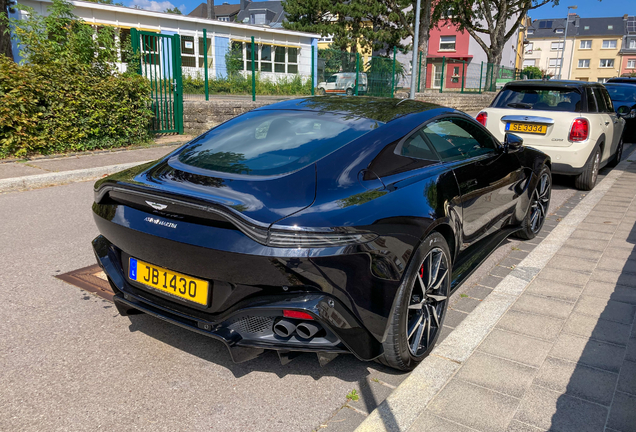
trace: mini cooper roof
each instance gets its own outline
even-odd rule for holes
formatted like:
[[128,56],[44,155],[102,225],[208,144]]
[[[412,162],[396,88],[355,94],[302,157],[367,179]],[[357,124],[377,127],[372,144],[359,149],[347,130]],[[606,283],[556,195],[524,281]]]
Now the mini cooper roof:
[[540,80],[523,80],[513,81],[506,84],[505,87],[535,87],[539,88],[544,87],[562,87],[566,88],[579,89],[585,87],[598,86],[603,85],[597,82],[592,82],[572,80]]

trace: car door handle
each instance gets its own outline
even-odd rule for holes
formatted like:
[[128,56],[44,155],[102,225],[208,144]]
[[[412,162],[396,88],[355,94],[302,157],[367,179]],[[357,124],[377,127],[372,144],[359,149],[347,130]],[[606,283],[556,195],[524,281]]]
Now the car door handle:
[[478,182],[476,179],[472,179],[465,182],[466,187],[470,187],[475,186],[479,183]]

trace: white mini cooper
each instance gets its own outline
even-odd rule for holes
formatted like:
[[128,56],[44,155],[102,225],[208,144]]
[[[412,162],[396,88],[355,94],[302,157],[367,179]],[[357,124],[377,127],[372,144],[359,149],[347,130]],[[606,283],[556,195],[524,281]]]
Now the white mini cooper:
[[595,186],[599,169],[606,165],[614,166],[619,162],[622,155],[623,144],[622,137],[625,122],[622,117],[630,115],[629,107],[619,107],[617,115],[607,91],[601,84],[595,82],[527,80],[510,82],[501,90],[489,107],[478,114],[476,119],[481,123],[502,142],[506,133],[513,133],[522,137],[525,145],[533,146],[551,156],[553,173],[575,176],[575,184],[578,189],[590,190]]

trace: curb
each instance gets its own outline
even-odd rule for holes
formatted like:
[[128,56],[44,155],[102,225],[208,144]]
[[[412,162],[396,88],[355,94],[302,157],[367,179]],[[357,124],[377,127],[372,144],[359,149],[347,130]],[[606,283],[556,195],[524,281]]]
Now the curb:
[[414,370],[357,428],[355,432],[380,431],[406,431],[425,410],[430,401],[434,398],[487,336],[503,315],[516,301],[527,287],[603,197],[632,161],[626,159],[615,168],[591,191],[578,204],[527,257],[518,264],[459,326],[444,339]]
[[130,163],[118,164],[100,167],[58,172],[54,172],[14,178],[0,179],[0,193],[24,190],[58,185],[68,183],[79,182],[99,179],[104,176],[116,173],[151,161],[141,161]]

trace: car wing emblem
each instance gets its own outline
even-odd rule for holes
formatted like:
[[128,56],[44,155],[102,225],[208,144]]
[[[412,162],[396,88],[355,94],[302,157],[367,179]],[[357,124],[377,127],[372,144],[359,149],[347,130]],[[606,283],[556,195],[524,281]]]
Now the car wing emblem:
[[163,210],[167,208],[167,205],[153,202],[149,201],[145,201],[149,206],[157,210]]

